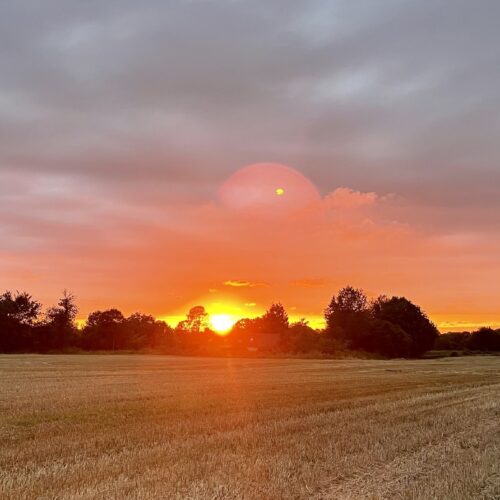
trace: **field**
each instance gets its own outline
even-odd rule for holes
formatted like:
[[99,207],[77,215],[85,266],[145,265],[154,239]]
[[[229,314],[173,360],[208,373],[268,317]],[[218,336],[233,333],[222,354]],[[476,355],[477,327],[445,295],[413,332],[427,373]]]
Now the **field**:
[[500,357],[471,357],[412,361],[240,359],[208,359],[139,355],[0,356],[0,499],[41,498],[245,498],[258,499],[285,498],[342,499],[361,498],[462,499],[500,498]]

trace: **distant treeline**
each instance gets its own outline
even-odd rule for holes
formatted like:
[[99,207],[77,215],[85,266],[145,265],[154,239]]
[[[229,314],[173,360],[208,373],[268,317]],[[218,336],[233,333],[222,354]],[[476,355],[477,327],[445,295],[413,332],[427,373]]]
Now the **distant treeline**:
[[472,332],[454,332],[441,334],[436,340],[434,348],[437,350],[458,351],[465,352],[469,351],[494,352],[500,352],[500,329],[495,330],[488,327],[484,327]]
[[149,315],[136,313],[126,317],[116,308],[91,313],[82,329],[78,329],[75,321],[78,311],[74,294],[65,292],[56,305],[43,312],[41,304],[26,292],[6,292],[0,296],[0,353],[37,352],[60,352],[74,350],[99,351],[137,351],[151,350],[163,353],[201,355],[239,355],[258,352],[321,355],[336,355],[354,351],[384,357],[419,357],[432,348],[455,350],[500,351],[500,332],[485,327],[474,333],[441,334],[420,308],[404,297],[382,297],[370,302],[363,290],[347,286],[334,295],[325,312],[326,327],[320,331],[310,327],[306,320],[290,323],[285,308],[279,303],[271,305],[264,315],[256,318],[239,320],[225,336],[219,335],[209,328],[209,317],[203,306],[196,306],[189,311],[185,320],[181,321],[175,328]]

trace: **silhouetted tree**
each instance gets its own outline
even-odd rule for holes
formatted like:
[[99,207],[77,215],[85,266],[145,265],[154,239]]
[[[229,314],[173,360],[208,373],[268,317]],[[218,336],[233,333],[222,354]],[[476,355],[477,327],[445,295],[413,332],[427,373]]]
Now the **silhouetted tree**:
[[56,306],[49,309],[46,315],[46,325],[47,336],[45,342],[45,348],[60,349],[75,343],[76,329],[75,321],[78,311],[76,304],[76,297],[65,289],[63,295]]
[[238,320],[233,326],[231,330],[231,335],[241,335],[248,332],[252,331],[255,327],[256,319],[245,318],[241,318],[243,319]]
[[468,341],[467,346],[469,349],[479,351],[500,351],[500,333],[488,327],[484,327],[472,333]]
[[83,331],[83,344],[85,348],[93,350],[112,350],[123,349],[125,344],[124,339],[124,324],[125,320],[123,315],[117,308],[104,311],[97,311],[90,314]]
[[371,309],[372,315],[375,319],[386,321],[398,326],[411,337],[410,353],[410,357],[418,357],[432,348],[439,333],[434,324],[430,321],[425,313],[417,306],[404,297],[379,297],[373,304]]
[[242,318],[235,323],[232,328],[228,336],[231,340],[233,344],[233,350],[242,353],[246,353],[247,351],[250,340],[255,332],[257,331],[257,322],[258,318]]
[[353,319],[358,319],[366,314],[367,310],[368,300],[366,295],[362,289],[358,289],[348,286],[339,291],[337,295],[332,297],[330,304],[325,311],[326,329],[330,334],[334,334],[335,329],[348,327]]
[[17,292],[13,295],[10,291],[6,291],[3,295],[0,295],[0,352],[5,352],[28,351],[33,350],[33,327],[37,322],[41,307],[40,303],[32,298],[32,296],[26,292]]
[[461,351],[467,349],[471,335],[471,332],[450,332],[441,334],[436,338],[433,348],[439,350],[452,350]]
[[150,338],[150,347],[153,349],[157,349],[163,352],[171,352],[175,349],[175,345],[176,341],[174,333],[174,329],[164,321],[160,321],[156,320],[155,327],[151,337]]
[[349,286],[340,290],[336,296],[333,296],[331,301],[325,312],[326,327],[325,332],[331,338],[346,342],[351,349],[360,349],[362,344],[362,340],[369,327],[370,320],[367,297],[362,289],[357,289]]
[[320,343],[321,345],[321,334],[312,328],[305,319],[301,319],[301,320],[290,325],[287,335],[282,338],[281,348],[286,352],[297,353],[303,353],[321,350]]
[[239,320],[227,336],[218,336],[208,328],[208,315],[203,306],[197,306],[190,309],[185,320],[180,322],[175,331],[163,321],[156,320],[153,316],[136,313],[125,319],[122,313],[115,309],[90,313],[81,335],[77,335],[75,321],[77,310],[74,296],[66,291],[55,307],[48,309],[44,321],[40,321],[40,304],[27,293],[6,292],[0,296],[0,352],[43,351],[66,348],[73,345],[92,350],[116,350],[123,349],[138,350],[148,348],[158,349],[164,352],[178,352],[194,354],[219,354],[231,352],[247,352],[249,347],[270,352],[279,351],[297,353],[315,351],[333,353],[347,349],[367,351],[389,357],[417,357],[435,345],[441,348],[468,349],[486,351],[500,351],[500,332],[485,327],[473,333],[438,335],[438,331],[422,310],[404,297],[380,297],[370,305],[363,290],[345,286],[334,296],[325,311],[326,327],[323,332],[314,331],[304,319],[290,325],[287,313],[282,304],[274,303],[261,317]]
[[367,297],[365,293],[362,289],[358,289],[348,286],[340,290],[336,296],[333,296],[329,305],[325,312],[326,319],[329,320],[338,321],[336,315],[361,313],[366,311],[368,303]]
[[175,341],[176,349],[181,352],[193,354],[204,354],[207,350],[207,346],[213,334],[209,328],[208,314],[203,306],[196,306],[191,308],[187,314],[186,319],[178,323],[175,329]]
[[124,348],[129,349],[158,348],[165,348],[173,345],[173,330],[165,322],[157,320],[152,316],[138,313],[134,313],[126,319],[123,326],[124,330]]
[[277,333],[284,334],[288,330],[289,324],[288,316],[284,307],[281,303],[273,303],[263,316],[258,320],[258,327],[262,332],[267,333]]
[[208,318],[208,314],[203,306],[193,306],[189,311],[185,320],[181,321],[176,327],[176,331],[180,333],[201,333],[205,332],[208,328],[209,323]]
[[235,335],[239,337],[250,335],[256,330],[256,318],[242,318],[235,323],[231,329],[230,335]]
[[17,323],[21,324],[30,325],[34,324],[38,318],[40,312],[41,304],[37,301],[27,292],[17,292],[13,295],[10,291],[6,291],[3,295],[0,296],[0,316],[11,319]]
[[333,297],[325,313],[327,336],[345,341],[350,349],[367,351],[380,354],[387,357],[417,357],[433,347],[438,332],[436,328],[418,306],[416,306],[404,297],[380,297],[370,306],[363,290],[350,287],[346,287]]
[[229,335],[235,350],[247,352],[249,346],[254,343],[259,346],[259,350],[275,351],[281,349],[285,349],[286,339],[289,329],[288,314],[281,303],[276,303],[271,305],[264,315],[254,318],[244,318],[235,323]]
[[370,322],[368,329],[361,335],[357,348],[369,352],[377,353],[385,357],[393,358],[398,357],[409,357],[411,352],[412,340],[410,336],[399,326],[388,321],[375,319]]

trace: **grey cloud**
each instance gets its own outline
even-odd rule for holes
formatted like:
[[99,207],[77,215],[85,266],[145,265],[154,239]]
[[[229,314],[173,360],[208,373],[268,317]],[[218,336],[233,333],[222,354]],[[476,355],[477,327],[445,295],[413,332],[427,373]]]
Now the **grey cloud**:
[[499,182],[500,36],[497,28],[500,6],[495,0],[471,2],[464,0],[300,1],[100,1],[70,2],[51,0],[42,3],[28,0],[21,2],[4,2],[0,8],[0,170],[53,175],[71,175],[90,186],[110,185],[119,194],[130,196],[130,182],[143,192],[160,188],[176,197],[188,191],[203,197],[212,197],[216,184],[241,164],[269,160],[292,164],[311,177],[324,193],[342,184],[364,190],[393,191],[432,203],[432,193],[439,193],[440,199],[454,200],[463,188],[481,195],[491,192],[492,180]]

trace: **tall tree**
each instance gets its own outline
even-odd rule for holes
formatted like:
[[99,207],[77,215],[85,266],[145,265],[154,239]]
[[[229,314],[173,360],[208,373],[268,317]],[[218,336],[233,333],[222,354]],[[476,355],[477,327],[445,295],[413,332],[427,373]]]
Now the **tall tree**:
[[172,345],[172,330],[165,322],[157,320],[152,316],[138,313],[134,313],[125,320],[125,325],[126,349],[138,349],[160,347],[167,347]]
[[72,341],[76,331],[76,327],[75,320],[78,312],[78,308],[76,304],[76,297],[71,293],[64,289],[63,295],[58,302],[57,306],[50,308],[46,313],[49,336],[48,340],[51,348],[60,349],[69,345]]
[[208,314],[203,306],[199,305],[200,306],[195,306],[190,309],[185,320],[181,321],[178,325],[176,329],[178,332],[193,333],[201,333],[205,332],[208,328],[209,324],[208,318]]
[[7,290],[4,294],[0,295],[0,352],[28,351],[33,349],[33,327],[37,321],[40,313],[41,306],[40,302],[34,300],[32,296],[26,292],[17,292],[14,294]]
[[0,315],[7,318],[11,319],[20,324],[31,325],[36,321],[40,312],[41,306],[40,302],[36,301],[28,292],[17,292],[13,295],[11,291],[7,291],[2,295],[0,297]]
[[398,326],[409,335],[411,342],[409,352],[410,356],[414,357],[418,357],[432,348],[439,334],[436,326],[432,323],[424,312],[417,306],[404,297],[380,297],[372,304],[372,316],[379,320],[387,321]]
[[368,318],[368,300],[366,295],[362,289],[347,286],[339,291],[338,294],[333,296],[330,303],[325,311],[326,331],[328,336],[344,339],[352,343],[355,339],[354,337],[363,329]]
[[124,335],[124,323],[125,319],[122,313],[117,308],[104,311],[97,311],[90,314],[83,331],[83,335],[84,347],[94,350],[116,350],[125,348]]
[[284,307],[281,303],[273,303],[263,316],[262,315],[260,323],[260,328],[263,332],[268,333],[283,333],[288,330],[289,324],[288,315]]

